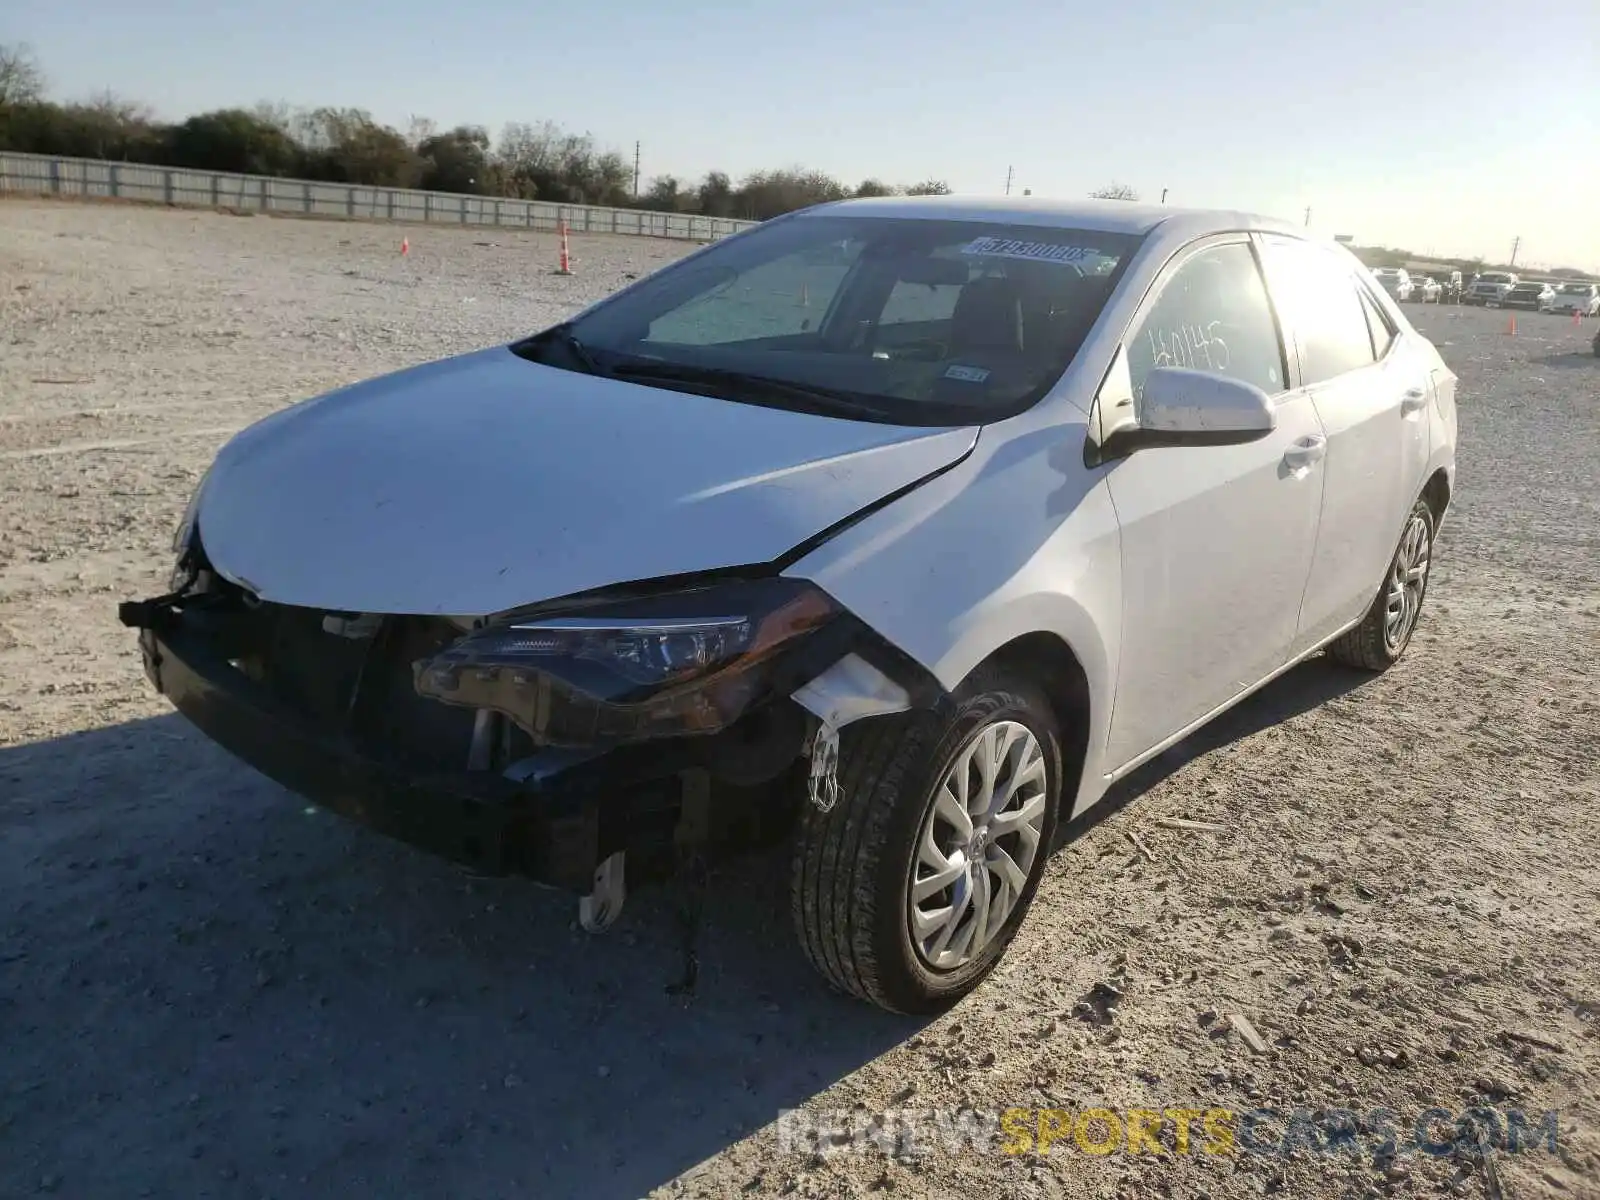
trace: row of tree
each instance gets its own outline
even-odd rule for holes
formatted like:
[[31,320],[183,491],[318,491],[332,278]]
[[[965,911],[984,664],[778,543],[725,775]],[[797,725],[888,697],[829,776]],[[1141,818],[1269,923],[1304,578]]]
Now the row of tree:
[[27,48],[0,46],[0,150],[104,159],[208,170],[575,203],[622,206],[760,220],[812,204],[854,196],[949,193],[946,183],[932,179],[904,188],[870,178],[853,189],[822,172],[797,168],[754,172],[738,182],[715,170],[696,183],[660,175],[637,194],[633,168],[619,152],[600,149],[589,134],[574,134],[551,123],[508,123],[495,140],[482,126],[465,125],[443,130],[427,119],[414,119],[406,132],[381,123],[362,109],[325,107],[305,110],[270,104],[200,113],[175,124],[158,121],[149,109],[107,93],[83,103],[58,103],[47,98],[44,75]]

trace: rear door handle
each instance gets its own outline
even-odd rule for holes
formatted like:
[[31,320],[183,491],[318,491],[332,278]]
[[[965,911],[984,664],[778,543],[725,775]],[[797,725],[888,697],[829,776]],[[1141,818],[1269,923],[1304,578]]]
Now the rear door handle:
[[1404,415],[1411,415],[1419,412],[1427,405],[1427,391],[1421,387],[1412,387],[1403,394],[1401,402],[1401,410]]
[[1320,435],[1311,435],[1298,440],[1285,452],[1283,461],[1292,471],[1307,468],[1325,457],[1327,444],[1325,436]]

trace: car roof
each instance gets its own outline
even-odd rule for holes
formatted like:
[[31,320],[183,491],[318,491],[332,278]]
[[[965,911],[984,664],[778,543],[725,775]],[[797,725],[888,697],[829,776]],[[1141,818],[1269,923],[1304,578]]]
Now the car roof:
[[843,215],[1004,223],[1142,235],[1157,229],[1183,236],[1198,237],[1211,232],[1250,230],[1284,232],[1303,237],[1306,231],[1288,222],[1258,214],[1227,210],[1189,208],[1114,200],[1062,200],[1034,197],[982,197],[949,195],[933,196],[864,198],[833,202],[804,209],[795,216]]

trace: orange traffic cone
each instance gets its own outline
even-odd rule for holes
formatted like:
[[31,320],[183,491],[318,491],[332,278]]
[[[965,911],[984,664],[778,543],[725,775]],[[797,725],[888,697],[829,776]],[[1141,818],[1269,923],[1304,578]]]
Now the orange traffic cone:
[[1573,312],[1572,324],[1576,326],[1581,325],[1583,314],[1582,310],[1575,308]]
[[402,256],[408,256],[409,252],[409,241],[408,237],[403,237],[400,248],[400,252]]
[[559,268],[556,273],[560,275],[572,275],[568,238],[568,232],[566,222],[562,219],[558,224],[560,236],[560,257]]
[[1515,315],[1511,314],[1508,319],[1508,325],[1507,334],[1511,336],[1516,336],[1516,324]]

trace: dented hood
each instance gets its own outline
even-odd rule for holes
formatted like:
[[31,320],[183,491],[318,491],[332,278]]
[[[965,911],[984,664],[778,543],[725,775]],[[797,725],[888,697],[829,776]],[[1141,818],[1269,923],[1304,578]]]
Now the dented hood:
[[237,435],[220,452],[200,493],[195,517],[207,555],[220,573],[271,601],[309,607],[379,613],[481,615],[616,583],[770,561],[856,511],[961,458],[976,440],[977,430],[909,428],[789,412],[564,371],[524,361],[503,347],[437,362],[345,388],[273,415]]

